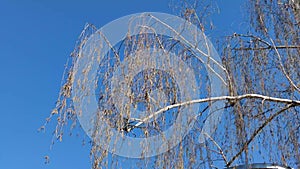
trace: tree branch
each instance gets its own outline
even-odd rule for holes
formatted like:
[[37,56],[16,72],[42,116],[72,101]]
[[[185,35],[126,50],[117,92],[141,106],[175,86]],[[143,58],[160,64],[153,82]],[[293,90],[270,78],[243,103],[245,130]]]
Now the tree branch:
[[245,151],[248,146],[254,139],[263,129],[265,127],[276,117],[285,111],[292,107],[296,106],[295,104],[291,103],[279,111],[269,117],[260,127],[255,130],[249,139],[240,150],[235,156],[233,156],[231,160],[227,163],[226,167],[228,167],[241,155],[243,151]]
[[219,151],[218,153],[220,153],[223,159],[227,166],[228,162],[227,159],[223,151],[220,146],[210,135],[203,131],[202,133],[212,141]]
[[298,87],[297,86],[289,76],[286,71],[283,65],[280,53],[279,53],[278,49],[296,49],[300,48],[300,46],[299,45],[283,46],[284,45],[278,46],[277,47],[271,37],[270,39],[271,43],[268,42],[264,40],[259,37],[253,35],[249,35],[239,34],[234,33],[233,37],[244,37],[251,38],[257,40],[262,43],[266,45],[268,47],[260,47],[256,48],[248,47],[234,48],[234,50],[275,50],[275,51],[277,55],[279,60],[279,64],[282,71],[285,76],[293,87],[294,88],[299,92],[300,92],[300,88]]
[[232,50],[265,50],[280,49],[295,49],[300,48],[300,46],[270,46],[268,47],[260,47],[256,48],[248,47],[235,48]]
[[269,47],[272,47],[272,45],[268,42],[264,40],[259,37],[253,35],[241,34],[234,33],[233,36],[234,37],[242,37],[251,38],[259,41],[263,43]]
[[300,88],[298,88],[291,78],[289,76],[286,71],[282,62],[281,56],[277,49],[275,44],[273,40],[270,38],[271,41],[273,45],[273,47],[275,50],[279,60],[279,63],[283,73],[286,77],[292,86],[299,92],[300,92]]
[[[205,56],[219,67],[219,68],[227,73],[227,71],[225,67],[220,63],[213,58],[211,57],[209,53],[206,53],[201,50],[194,45],[182,36],[181,33],[180,33],[173,28],[171,26],[164,22],[154,16],[149,14],[149,16],[156,20],[158,22],[162,24],[172,31],[179,37],[187,44],[201,54]],[[227,84],[224,78],[212,68],[210,64],[207,64],[208,69],[209,69],[227,86]],[[196,55],[195,55],[203,64],[204,62],[201,58]],[[206,46],[208,47],[207,40],[206,42]],[[206,49],[209,51],[209,48]],[[205,37],[204,34],[203,36]]]
[[277,102],[282,103],[290,104],[294,104],[295,106],[299,106],[300,104],[300,100],[295,100],[272,97],[258,94],[243,94],[245,95],[233,96],[223,96],[206,98],[202,99],[199,99],[183,102],[167,106],[142,119],[134,126],[137,127],[146,122],[150,119],[157,115],[169,110],[173,108],[189,105],[199,103],[215,101],[227,100],[233,102],[231,101],[235,102],[239,100],[250,98],[255,99],[261,99],[265,101]]

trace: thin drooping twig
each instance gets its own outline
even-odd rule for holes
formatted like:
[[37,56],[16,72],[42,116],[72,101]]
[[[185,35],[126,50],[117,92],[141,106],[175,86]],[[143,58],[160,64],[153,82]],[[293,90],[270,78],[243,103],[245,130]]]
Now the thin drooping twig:
[[[212,61],[215,59],[211,57],[211,53],[210,48],[208,44],[208,40],[205,35],[203,31],[202,34],[204,38],[205,44],[207,49],[208,57],[209,55],[208,60],[206,64],[206,65],[210,70],[211,71],[216,75],[217,75],[217,76],[221,81],[222,79],[222,81],[226,86],[228,85],[226,81],[225,81],[223,77],[221,77],[221,75],[214,70],[209,63],[209,62],[212,58]],[[230,77],[226,69],[222,71],[226,72],[228,79],[229,81],[230,79]]]
[[261,131],[276,117],[285,111],[292,107],[297,106],[293,103],[291,103],[289,104],[285,107],[279,111],[272,115],[258,128],[254,131],[249,139],[235,156],[233,156],[229,162],[228,162],[226,166],[228,167],[241,155],[243,151],[245,151],[248,146]]
[[116,57],[117,57],[118,61],[120,61],[120,57],[116,50],[115,49],[110,42],[106,37],[102,31],[97,32],[99,33],[101,37],[102,37],[109,47],[113,52]]
[[293,87],[299,92],[300,92],[300,88],[298,88],[291,78],[289,76],[286,71],[282,62],[281,56],[277,49],[275,44],[273,40],[272,39],[271,37],[270,40],[272,43],[278,57],[280,66],[284,75],[285,75],[288,80]]
[[87,23],[84,28],[76,42],[76,47],[70,55],[67,60],[66,64],[65,64],[60,86],[62,86],[59,92],[57,101],[56,102],[55,107],[51,112],[49,116],[46,120],[43,126],[41,126],[38,130],[40,131],[45,130],[45,127],[49,122],[55,115],[58,115],[57,121],[58,123],[55,127],[54,133],[52,139],[52,144],[49,146],[51,150],[55,139],[59,139],[60,141],[62,140],[63,130],[67,116],[66,116],[69,111],[66,99],[70,98],[71,94],[70,95],[71,88],[73,81],[72,74],[74,62],[76,61],[78,54],[78,50],[80,50],[85,43],[90,34],[89,31],[94,32],[98,29],[92,24]]
[[261,100],[276,102],[290,104],[294,104],[295,106],[299,106],[300,104],[300,100],[283,99],[283,98],[272,97],[258,94],[243,94],[245,95],[233,96],[222,96],[199,99],[183,102],[167,106],[142,119],[135,125],[137,127],[146,122],[150,119],[158,115],[173,108],[189,105],[199,103],[215,101],[227,100],[232,102],[232,101],[236,102],[236,101],[248,98],[257,99],[263,99]]

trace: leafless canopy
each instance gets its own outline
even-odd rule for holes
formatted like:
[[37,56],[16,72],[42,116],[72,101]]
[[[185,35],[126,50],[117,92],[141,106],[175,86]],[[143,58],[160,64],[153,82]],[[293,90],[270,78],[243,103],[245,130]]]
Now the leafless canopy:
[[[127,136],[145,138],[159,134],[172,125],[182,107],[197,104],[199,108],[194,126],[178,145],[165,152],[154,157],[135,159],[116,156],[95,143],[97,137],[90,139],[91,150],[92,168],[208,168],[229,167],[241,163],[246,164],[256,162],[278,163],[278,164],[300,168],[300,65],[300,0],[250,0],[246,2],[248,27],[246,31],[222,36],[226,38],[219,39],[220,47],[217,49],[221,57],[221,62],[216,61],[215,65],[225,72],[224,76],[218,75],[213,66],[206,70],[192,47],[187,42],[183,42],[158,34],[150,28],[145,28],[149,34],[142,33],[138,36],[129,36],[113,47],[106,55],[104,61],[99,63],[97,86],[97,97],[100,111],[105,113],[97,118],[105,118],[110,127]],[[192,89],[199,91],[199,97],[188,100],[181,100],[181,92],[176,81],[172,76],[173,71],[167,72],[153,69],[149,69],[132,76],[129,70],[124,77],[133,76],[130,82],[131,93],[126,93],[133,108],[125,105],[121,113],[112,102],[110,87],[112,74],[115,68],[135,51],[142,51],[149,48],[155,48],[174,53],[196,71],[196,78],[199,84]],[[73,84],[78,83],[85,92],[84,81],[74,81],[75,63],[80,56],[79,52],[91,35],[97,32],[97,28],[91,24],[87,24],[79,39],[67,65],[62,82],[62,86],[56,106],[47,120],[57,118],[57,126],[54,133],[54,138],[61,141],[67,127],[75,128],[76,124],[76,116],[80,116],[80,112],[74,112],[73,101],[80,98],[72,96]],[[198,0],[194,1],[172,1],[171,6],[180,12],[179,15],[195,25],[204,32],[213,27],[209,19],[209,14],[218,11],[214,1]],[[209,111],[211,104],[219,101],[225,101],[224,112],[221,121],[212,134],[205,133],[201,129],[206,121],[207,117],[214,113]],[[209,79],[206,71],[210,71],[220,78],[227,89],[223,95],[211,97]],[[131,118],[130,113],[134,109],[144,109],[152,113],[144,114],[144,118]],[[87,76],[89,68],[86,64],[86,69],[81,73]],[[205,142],[198,142],[201,135],[205,137]],[[95,134],[108,132],[106,131],[99,131],[95,128]],[[120,94],[124,91],[114,91]],[[188,85],[188,81],[181,85]]]

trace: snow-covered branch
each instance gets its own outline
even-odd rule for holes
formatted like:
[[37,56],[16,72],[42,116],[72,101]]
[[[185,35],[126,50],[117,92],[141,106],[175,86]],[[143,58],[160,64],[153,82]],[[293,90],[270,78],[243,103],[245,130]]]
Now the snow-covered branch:
[[183,102],[167,106],[140,120],[135,126],[136,127],[137,127],[146,122],[152,118],[160,114],[173,108],[194,104],[207,102],[218,101],[226,100],[234,103],[235,102],[244,99],[260,99],[264,101],[278,102],[279,103],[292,104],[296,106],[299,106],[300,104],[300,100],[294,100],[281,98],[273,97],[257,94],[243,94],[245,95],[233,96],[222,96],[199,99]]

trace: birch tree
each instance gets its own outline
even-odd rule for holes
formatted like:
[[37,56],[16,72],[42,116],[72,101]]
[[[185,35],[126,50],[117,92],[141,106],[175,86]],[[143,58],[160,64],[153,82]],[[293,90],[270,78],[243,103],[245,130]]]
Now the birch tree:
[[[157,34],[153,27],[144,27],[138,36],[129,36],[112,48],[99,65],[97,86],[97,103],[102,114],[96,117],[93,135],[88,140],[91,150],[92,168],[219,168],[258,162],[275,163],[286,166],[300,168],[300,116],[299,112],[300,100],[300,0],[283,0],[279,1],[265,0],[248,0],[246,6],[248,27],[246,32],[237,32],[231,35],[224,35],[225,39],[220,39],[220,47],[216,50],[220,55],[221,60],[214,60],[209,54],[210,42],[205,43],[203,49],[183,38],[180,39],[181,33],[177,32],[180,40]],[[158,155],[150,157],[143,157],[136,159],[115,155],[96,143],[98,134],[109,132],[96,122],[100,119],[106,119],[109,127],[126,136],[136,138],[146,138],[158,135],[169,128],[176,120],[181,109],[192,105],[198,106],[195,118],[195,122],[188,134],[180,140],[179,144]],[[109,92],[113,75],[111,71],[135,51],[143,51],[152,48],[174,53],[196,72],[196,81],[202,81],[193,90],[199,91],[199,98],[194,98],[188,94],[184,100],[179,85],[188,86],[190,81],[180,84],[172,76],[179,69],[185,68],[179,66],[174,69],[170,69],[169,73],[154,69],[148,69],[136,74],[129,71],[119,75],[126,80],[127,76],[132,76],[130,83],[125,89],[130,88],[127,101],[121,111],[112,101],[123,103],[119,93],[126,91],[122,87],[115,92],[116,97],[110,97],[113,92]],[[88,39],[96,33],[98,29],[93,24],[87,24],[79,38],[75,48],[66,67],[58,100],[55,108],[51,113],[46,124],[52,119],[57,119],[57,125],[54,134],[54,140],[62,140],[66,128],[79,126],[77,118],[81,112],[76,112],[73,103],[82,96],[72,96],[72,91],[75,83],[82,84],[88,81],[89,65],[84,65],[84,71],[80,72],[86,79],[80,82],[74,80],[74,74],[78,73],[75,66],[80,54],[80,50],[86,46]],[[179,11],[178,15],[204,32],[210,28],[209,14],[216,11],[215,1],[171,1],[174,8]],[[213,104],[220,101],[224,102],[224,106],[218,108],[223,111],[221,120],[211,133],[206,133],[203,129],[208,118],[215,113],[210,110]],[[220,95],[212,95],[212,88],[209,82],[208,71],[215,75],[227,89]],[[131,110],[143,110],[150,113],[143,114],[142,118],[131,118]],[[201,51],[206,51],[210,65],[203,66],[200,55]],[[175,28],[156,18],[159,23],[176,33]],[[138,59],[128,63],[128,69],[139,64]],[[225,74],[219,74],[216,68],[222,70]],[[82,85],[76,85],[82,87],[83,92],[86,86]],[[109,39],[105,45],[110,45]],[[198,139],[204,137],[204,142]],[[108,136],[107,142],[111,141]]]

